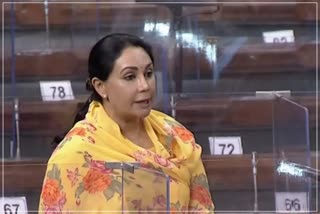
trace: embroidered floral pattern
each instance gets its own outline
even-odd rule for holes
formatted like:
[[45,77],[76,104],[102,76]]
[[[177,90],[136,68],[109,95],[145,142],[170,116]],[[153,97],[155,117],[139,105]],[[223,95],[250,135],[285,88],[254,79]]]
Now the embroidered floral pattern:
[[154,166],[150,168],[155,168],[161,170],[161,167],[165,167],[170,169],[174,167],[174,165],[170,160],[163,157],[158,154],[151,152],[147,150],[139,150],[135,152],[134,151],[133,155],[137,162],[141,163],[144,167],[151,167],[148,165],[150,165]]
[[193,134],[189,131],[183,127],[179,126],[174,126],[173,129],[175,134],[179,136],[184,142],[188,142],[192,140],[193,138]]
[[211,203],[211,198],[209,193],[207,189],[202,186],[198,185],[194,185],[191,191],[192,192],[191,196],[192,200],[196,200],[201,204],[206,207],[210,206],[212,202]]
[[[200,155],[200,150],[195,150],[199,147],[195,142],[193,135],[182,125],[170,117],[157,114],[149,120],[158,138],[153,140],[155,144],[155,150],[148,151],[143,149],[136,151],[129,147],[117,147],[122,141],[112,133],[106,132],[104,123],[109,120],[101,120],[105,115],[103,107],[93,102],[85,120],[78,123],[66,136],[57,148],[58,152],[54,154],[50,161],[56,163],[76,163],[72,167],[63,165],[51,165],[45,179],[41,196],[40,209],[47,214],[53,214],[68,213],[68,209],[75,211],[99,210],[103,211],[120,210],[124,198],[126,208],[143,213],[151,213],[156,210],[163,212],[167,204],[164,188],[166,179],[159,173],[151,174],[144,174],[139,177],[129,173],[122,179],[120,171],[111,168],[105,160],[126,161],[135,159],[141,166],[155,170],[164,172],[170,176],[169,185],[180,192],[176,195],[170,193],[170,205],[171,213],[187,214],[194,213],[207,213],[214,210],[203,167],[197,167]],[[123,184],[131,188],[122,195]],[[191,193],[185,195],[179,194],[186,191]],[[184,185],[191,180],[190,187]],[[91,110],[98,107],[102,109]],[[69,143],[63,148],[64,143]],[[74,152],[78,153],[74,157]],[[197,164],[187,164],[193,162]]]
[[54,154],[64,146],[68,141],[65,137],[58,145],[54,150],[52,154],[53,155]]
[[[164,128],[168,134],[168,136],[170,136],[177,137],[181,139],[183,143],[187,144],[191,143],[192,145],[193,150],[197,149],[201,149],[199,145],[195,143],[194,137],[192,133],[182,125],[176,121],[165,119],[165,123]],[[169,137],[166,141],[168,147],[171,147],[172,141]]]
[[164,158],[161,156],[157,154],[154,154],[154,161],[158,164],[163,167],[168,167],[166,168],[172,169],[174,166],[172,162],[165,158]]
[[[155,211],[161,211],[165,212],[166,210],[166,199],[164,195],[160,194],[161,195],[155,195],[153,198],[153,203],[148,205],[146,204],[143,205],[143,199],[135,199],[130,201],[128,207],[125,209],[138,211],[138,213],[151,213]],[[146,212],[149,211],[151,212]]]
[[92,155],[87,152],[79,152],[79,154],[83,155],[85,162],[82,166],[89,169],[79,184],[76,190],[76,203],[78,207],[81,203],[81,195],[84,191],[90,194],[104,193],[103,194],[108,201],[113,197],[116,192],[121,196],[121,191],[122,185],[117,176],[117,173],[110,168],[107,167],[107,163],[103,161],[97,160],[92,159]]
[[137,162],[138,162],[142,164],[148,164],[149,160],[148,162],[148,158],[152,157],[151,156],[151,152],[147,150],[138,150],[134,152],[133,155]]
[[53,213],[58,214],[62,213],[63,208],[67,200],[66,201],[66,196],[65,192],[62,191],[63,187],[61,184],[60,171],[57,166],[58,165],[53,165],[52,170],[48,171],[46,180],[45,181],[43,187],[42,194],[41,194],[43,210],[44,210],[46,214]]
[[214,209],[213,208],[213,204],[211,199],[211,195],[210,195],[208,183],[205,174],[201,174],[199,175],[194,177],[192,182],[191,191],[191,200],[193,200],[197,201],[203,206],[210,210]]
[[67,177],[68,179],[71,183],[71,187],[73,187],[78,181],[78,177],[80,176],[79,171],[79,169],[77,168],[73,169],[75,170],[67,169],[66,168],[67,173]]
[[49,206],[53,206],[53,205],[57,204],[60,197],[60,191],[58,182],[56,180],[48,178],[45,183],[44,188],[44,192],[42,196],[43,199],[45,204]]
[[86,125],[87,125],[87,130],[90,132],[95,132],[97,129],[93,124],[85,120],[84,121],[83,123]]
[[65,138],[69,138],[75,135],[83,137],[86,135],[86,129],[82,127],[76,127],[74,128],[70,131],[68,133],[65,137]]
[[188,212],[188,206],[185,205],[181,206],[179,201],[175,203],[171,203],[170,206],[170,213],[173,214],[187,214]]
[[161,207],[162,209],[166,207],[166,198],[165,196],[161,194],[162,195],[158,195],[153,198],[153,206],[154,208],[158,208],[160,211]]
[[[170,204],[170,214],[208,214],[208,210],[204,210],[204,209],[198,206],[198,204],[194,206],[186,205],[181,206],[179,200],[178,202]],[[209,213],[214,213],[212,212],[211,212]]]
[[109,187],[111,183],[111,179],[109,175],[104,173],[103,172],[99,170],[94,168],[90,168],[85,176],[84,175],[83,182],[83,186],[84,190],[89,192],[89,193],[93,194],[97,192],[101,192]]
[[95,144],[95,142],[94,138],[93,138],[90,136],[88,136],[87,139],[89,143],[94,144]]

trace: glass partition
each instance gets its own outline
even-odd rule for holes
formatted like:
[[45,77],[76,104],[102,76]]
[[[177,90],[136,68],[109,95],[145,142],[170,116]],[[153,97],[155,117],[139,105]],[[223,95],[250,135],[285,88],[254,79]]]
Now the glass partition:
[[[192,131],[197,141],[203,148],[203,158],[209,177],[210,188],[217,211],[236,212],[264,211],[273,213],[277,209],[275,187],[278,178],[274,176],[276,168],[273,158],[274,147],[273,106],[275,93],[280,94],[309,110],[305,124],[310,134],[300,132],[292,134],[292,139],[297,134],[310,142],[310,154],[303,154],[302,159],[309,158],[308,167],[316,168],[318,147],[317,136],[318,129],[317,70],[317,55],[318,43],[316,5],[295,1],[293,2],[222,2],[182,3],[168,6],[175,13],[175,36],[176,40],[175,59],[175,69],[172,76],[173,93],[167,95],[170,99],[171,115]],[[307,200],[308,206],[315,208],[319,200],[315,197],[308,196]],[[316,179],[312,177],[310,189],[315,196],[317,191]]]
[[[182,4],[175,9],[176,19],[176,39],[177,43],[176,54],[176,66],[175,87],[177,93],[233,93],[262,91],[287,90],[305,92],[316,91],[316,60],[315,56],[317,44],[315,6],[316,5],[298,2],[283,3],[235,2],[218,3]],[[306,14],[307,9],[310,13]]]
[[164,100],[162,95],[167,88],[168,73],[172,66],[173,41],[170,35],[170,31],[172,23],[172,14],[166,6],[151,4],[139,4],[127,2],[118,4],[105,2],[79,2],[75,3],[46,1],[40,2],[5,2],[5,44],[4,48],[5,56],[5,82],[4,86],[5,106],[5,128],[4,157],[13,158],[17,156],[17,149],[20,149],[19,158],[31,157],[46,158],[51,154],[52,150],[50,143],[56,135],[62,135],[71,128],[74,117],[77,111],[89,96],[90,92],[86,90],[86,80],[88,76],[88,68],[87,63],[90,49],[97,40],[110,33],[127,33],[136,35],[150,43],[153,49],[155,61],[155,69],[159,99],[155,101],[161,109],[165,109]]
[[[167,176],[161,172],[151,169],[140,167],[133,165],[127,164],[123,166],[122,174],[123,190],[123,211],[133,211],[159,213],[169,213],[170,209],[169,180],[169,176]],[[140,196],[140,200],[136,200],[138,195]]]
[[[53,150],[50,143],[56,135],[62,135],[71,128],[75,114],[91,93],[84,88],[87,75],[87,61],[90,48],[103,35],[114,32],[136,34],[151,44],[154,51],[157,94],[154,108],[170,115],[176,119],[193,133],[197,143],[201,145],[204,164],[209,178],[210,188],[217,213],[225,211],[235,212],[264,211],[274,212],[278,206],[276,202],[288,196],[287,193],[300,193],[296,196],[307,198],[307,207],[312,210],[318,202],[315,179],[310,173],[301,180],[286,173],[277,173],[283,163],[291,166],[316,168],[318,147],[317,137],[318,125],[317,75],[318,21],[316,4],[309,2],[208,2],[163,2],[155,3],[144,1],[111,3],[100,1],[90,2],[30,1],[23,2],[4,2],[4,101],[2,157],[5,163],[15,160],[18,167],[12,175],[16,175],[26,161],[36,165],[47,160]],[[43,170],[43,166],[25,173],[30,179],[24,180],[17,176],[6,181],[28,186],[36,178],[41,181],[36,172]],[[309,109],[305,119],[306,131],[302,127],[302,107]],[[274,93],[283,95],[289,99],[275,100]],[[28,201],[29,210],[37,207],[36,202]],[[290,199],[288,206],[295,208],[297,202]],[[5,165],[3,173],[10,178]]]
[[[38,208],[43,212],[79,212],[89,213],[104,212],[125,213],[147,212],[158,213],[169,213],[169,177],[163,173],[150,168],[145,168],[136,163],[108,162],[99,161],[89,162],[86,164],[54,164],[52,165],[40,164],[35,161],[25,161],[15,162],[11,161],[7,163],[4,169],[6,173],[2,181],[5,186],[3,193],[4,198],[1,198],[1,213],[25,213],[22,211],[28,211],[29,213],[38,212]],[[15,183],[11,181],[22,175],[23,172],[26,179],[22,179]],[[26,173],[32,171],[36,173]],[[100,176],[95,178],[95,174]]]
[[275,166],[274,170],[275,182],[275,191],[276,207],[277,211],[296,212],[315,210],[315,207],[311,207],[311,203],[314,192],[312,192],[311,185],[312,178],[316,178],[316,174],[312,172],[309,137],[309,117],[307,108],[304,107],[284,97],[277,96],[274,100],[273,105],[273,141],[274,153],[273,151]]

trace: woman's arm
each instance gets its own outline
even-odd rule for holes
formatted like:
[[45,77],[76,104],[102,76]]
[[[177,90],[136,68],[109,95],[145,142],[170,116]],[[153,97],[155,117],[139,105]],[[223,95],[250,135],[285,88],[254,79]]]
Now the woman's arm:
[[87,211],[89,213],[100,213],[104,211],[115,211],[115,213],[120,212],[121,208],[121,196],[120,198],[121,183],[111,169],[107,168],[105,163],[103,161],[95,160],[93,154],[83,149],[82,140],[80,136],[75,136],[72,140],[68,142],[56,151],[52,156],[49,161],[43,183],[39,206],[39,213],[59,213],[63,211],[63,213],[78,213]]
[[190,186],[190,194],[189,211],[199,211],[196,213],[214,213],[214,204],[213,204],[210,192],[207,178],[203,164],[200,158],[195,165],[192,174]]

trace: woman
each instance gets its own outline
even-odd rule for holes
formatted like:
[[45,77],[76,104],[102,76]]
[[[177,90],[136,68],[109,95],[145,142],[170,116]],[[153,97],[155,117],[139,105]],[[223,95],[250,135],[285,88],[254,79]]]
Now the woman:
[[[108,165],[112,162],[137,162],[143,166],[161,171],[170,177],[170,209],[172,213],[192,212],[197,213],[212,213],[214,208],[208,188],[207,179],[201,159],[201,147],[195,143],[192,133],[172,118],[160,112],[152,110],[156,87],[154,68],[154,60],[151,47],[138,37],[125,34],[111,34],[103,38],[95,44],[90,53],[89,60],[89,80],[86,87],[92,89],[93,93],[75,119],[75,124],[59,144],[49,160],[41,194],[39,210],[48,213],[58,213],[62,212],[76,213],[80,211],[92,213],[105,212],[121,212],[121,184],[118,177],[119,172]],[[126,198],[126,209],[132,211],[165,210],[166,204],[164,195],[145,195],[146,193],[137,194],[142,187],[148,185],[155,188],[144,188],[154,193],[158,185],[155,179],[148,179],[144,178],[134,180],[140,184],[132,186],[130,199]]]

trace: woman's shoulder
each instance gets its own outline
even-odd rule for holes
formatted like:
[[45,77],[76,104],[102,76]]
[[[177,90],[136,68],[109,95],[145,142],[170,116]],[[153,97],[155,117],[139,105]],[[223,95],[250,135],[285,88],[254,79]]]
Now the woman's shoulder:
[[152,110],[150,115],[152,116],[150,117],[158,122],[163,123],[161,124],[165,127],[179,127],[184,129],[190,132],[184,125],[171,116],[160,111],[154,110]]
[[163,120],[165,122],[173,123],[178,124],[182,126],[182,124],[176,120],[176,119],[169,115],[157,110],[152,110],[150,115],[152,116],[150,117],[153,117],[159,120]]
[[60,162],[61,163],[74,162],[79,153],[83,152],[84,148],[88,147],[88,145],[94,144],[94,138],[92,134],[96,128],[95,127],[95,126],[87,121],[83,120],[84,121],[80,121],[73,126],[63,139],[57,146],[53,152],[49,160],[49,163],[56,163]]

